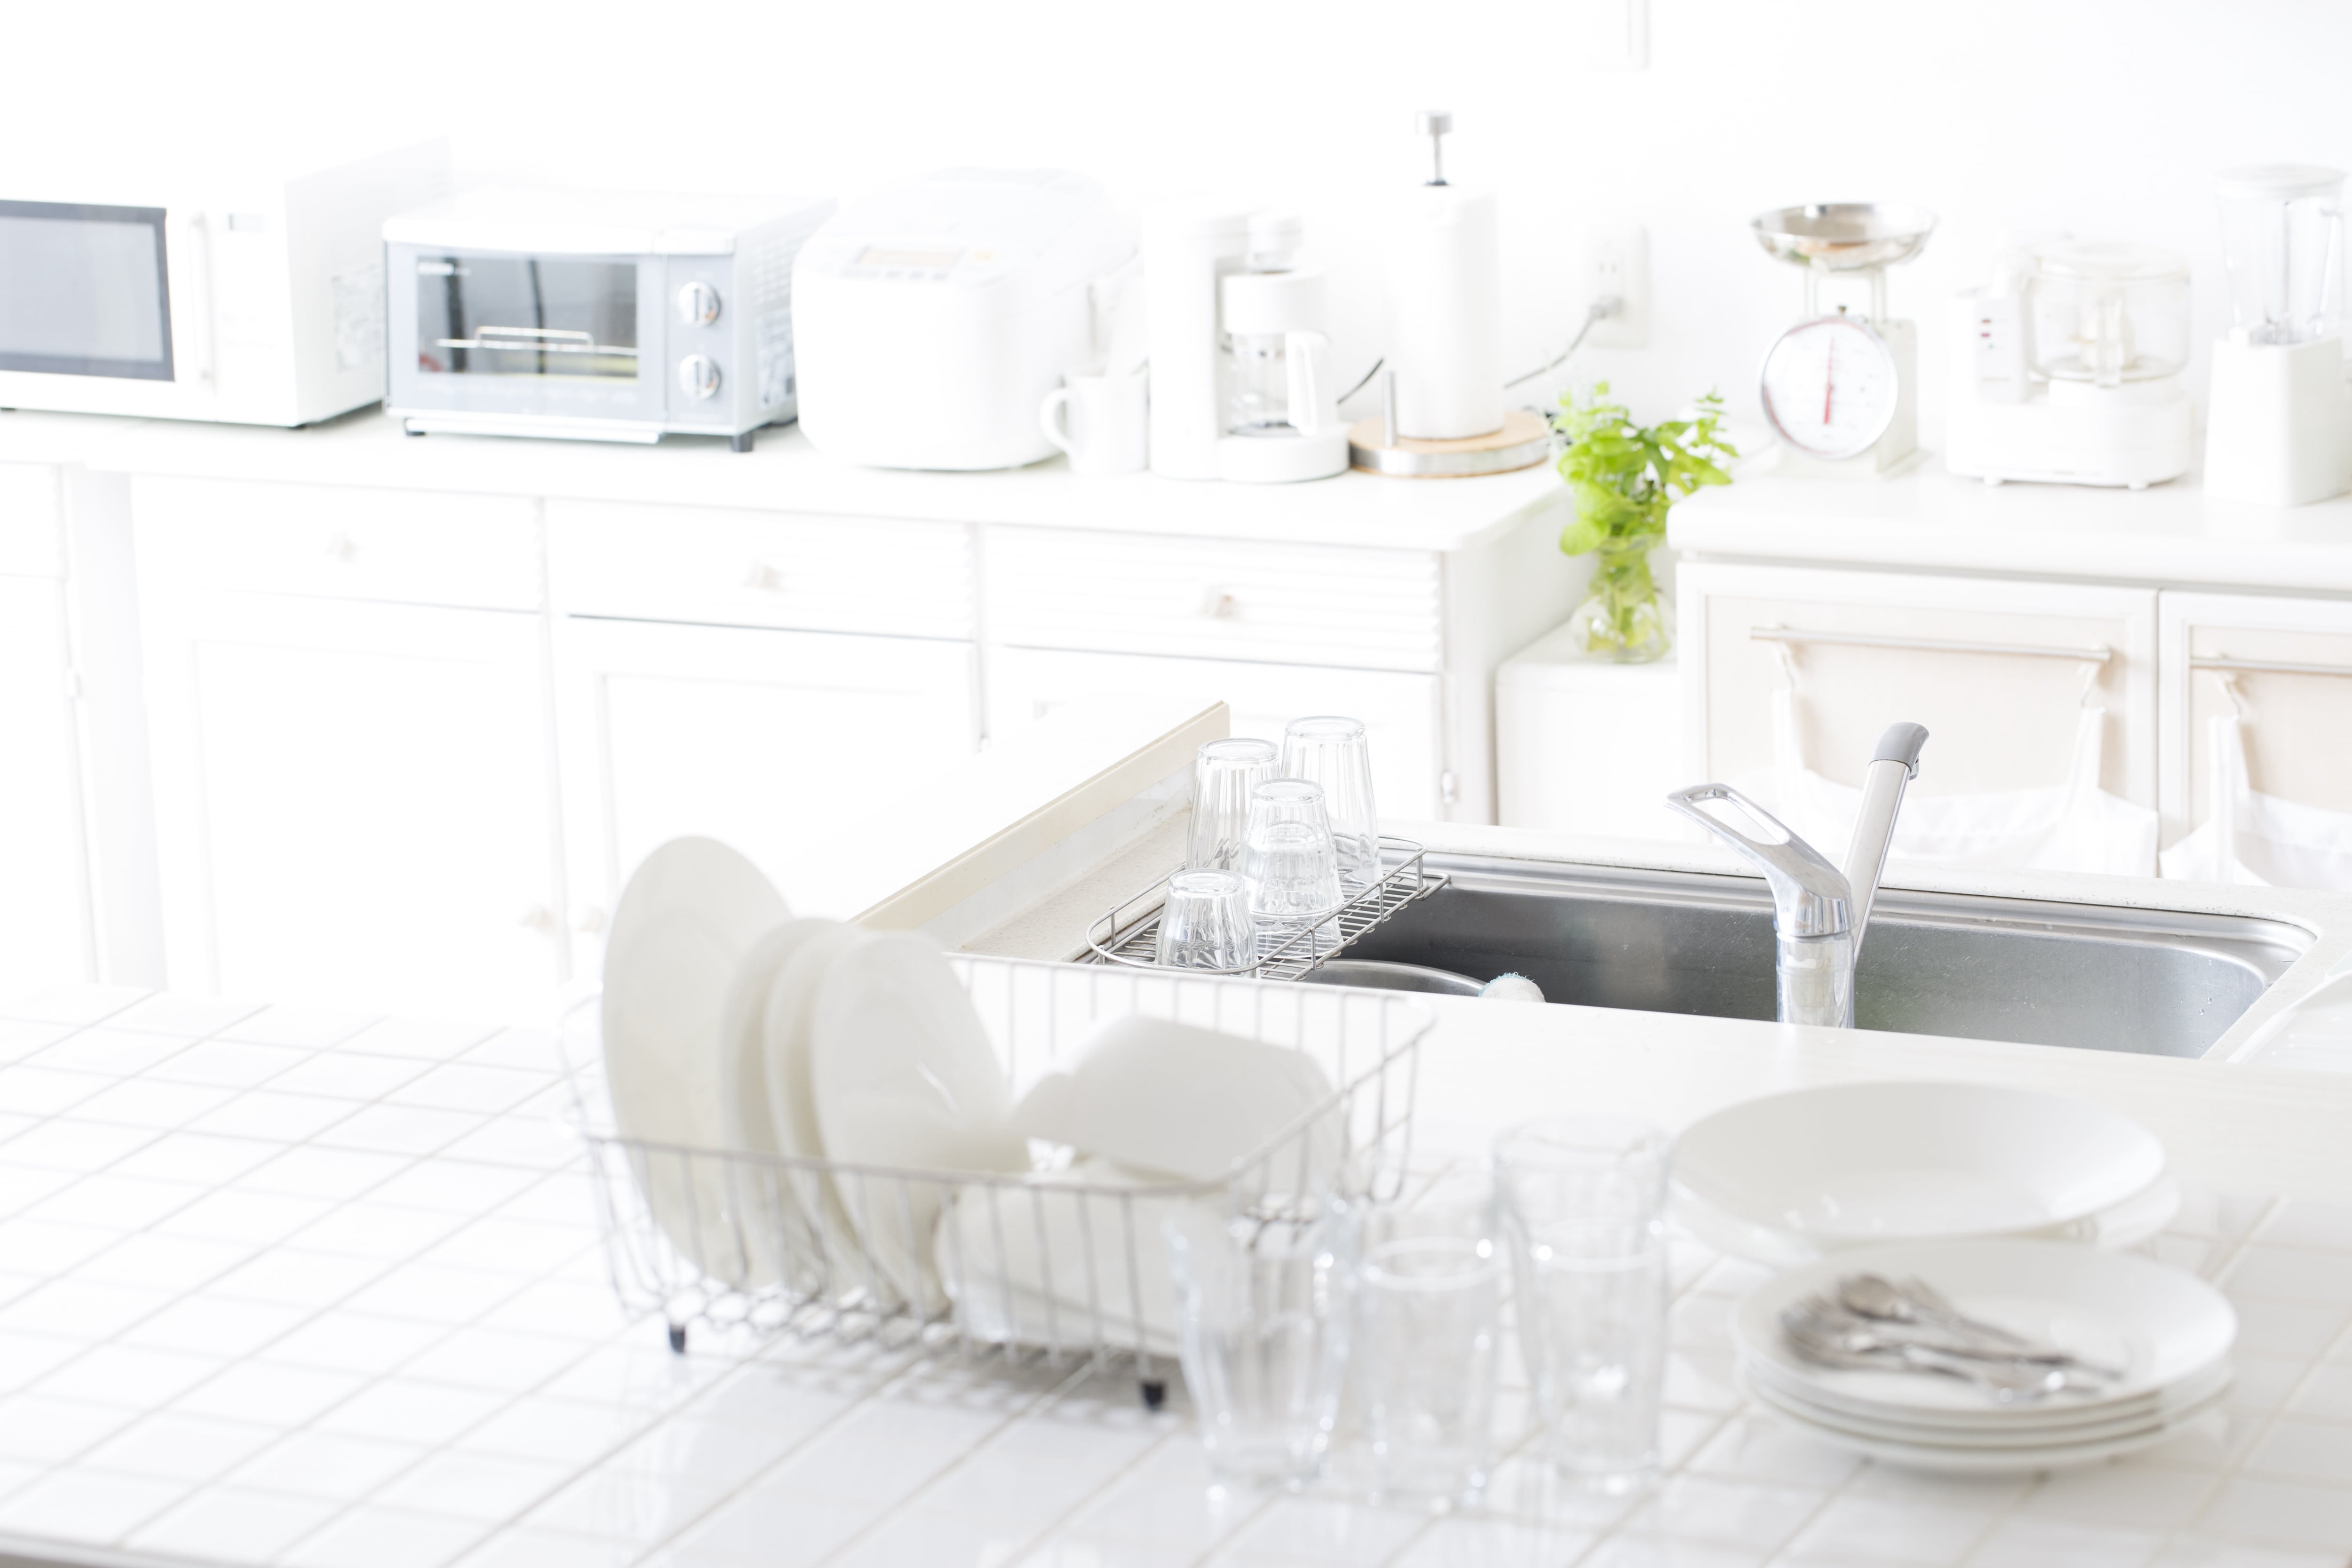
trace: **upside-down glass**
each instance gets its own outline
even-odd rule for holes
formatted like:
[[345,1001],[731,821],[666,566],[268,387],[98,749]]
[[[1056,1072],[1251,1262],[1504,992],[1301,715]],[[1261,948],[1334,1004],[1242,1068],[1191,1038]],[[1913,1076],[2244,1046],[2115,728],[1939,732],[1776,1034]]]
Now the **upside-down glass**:
[[1521,1347],[1553,1465],[1587,1488],[1613,1494],[1632,1491],[1653,1478],[1658,1463],[1660,1419],[1667,1343],[1667,1254],[1664,1218],[1673,1141],[1663,1130],[1632,1118],[1566,1115],[1532,1122],[1503,1133],[1495,1149],[1496,1173],[1515,1276],[1515,1310]]
[[1157,932],[1156,963],[1168,967],[1232,971],[1246,968],[1255,958],[1255,923],[1250,911],[1247,885],[1236,871],[1190,869],[1171,875]]
[[1262,783],[1252,792],[1242,871],[1249,887],[1252,913],[1261,925],[1281,931],[1318,925],[1336,914],[1344,901],[1337,850],[1325,813],[1321,786],[1307,781],[1284,778]]
[[1234,736],[1203,743],[1196,752],[1186,863],[1192,868],[1236,870],[1240,867],[1251,793],[1258,784],[1278,775],[1280,752],[1271,741]]
[[1319,1475],[1328,1451],[1348,1358],[1351,1315],[1347,1297],[1357,1264],[1358,1211],[1338,1199],[1265,1199],[1229,1218],[1195,1210],[1163,1222],[1177,1296],[1181,1363],[1212,1474],[1221,1483],[1301,1488]]
[[1282,774],[1319,784],[1323,790],[1325,808],[1338,850],[1341,880],[1350,895],[1377,883],[1381,875],[1378,818],[1374,802],[1365,725],[1358,719],[1336,716],[1313,716],[1292,721],[1286,729],[1282,751]]
[[1370,1484],[1375,1496],[1412,1498],[1441,1507],[1475,1502],[1486,1489],[1491,1468],[1499,1324],[1500,1264],[1492,1238],[1421,1235],[1370,1247],[1359,1274],[1353,1352],[1363,1436],[1370,1448]]

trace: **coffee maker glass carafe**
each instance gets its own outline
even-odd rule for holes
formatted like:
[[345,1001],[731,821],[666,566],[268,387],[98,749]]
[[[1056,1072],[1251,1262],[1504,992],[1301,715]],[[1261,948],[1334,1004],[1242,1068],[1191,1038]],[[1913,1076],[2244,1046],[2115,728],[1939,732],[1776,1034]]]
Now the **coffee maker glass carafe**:
[[2336,328],[2343,269],[2342,171],[2323,167],[2279,164],[2236,169],[2222,174],[2217,188],[2235,336],[2252,345],[2288,345],[2315,341]]

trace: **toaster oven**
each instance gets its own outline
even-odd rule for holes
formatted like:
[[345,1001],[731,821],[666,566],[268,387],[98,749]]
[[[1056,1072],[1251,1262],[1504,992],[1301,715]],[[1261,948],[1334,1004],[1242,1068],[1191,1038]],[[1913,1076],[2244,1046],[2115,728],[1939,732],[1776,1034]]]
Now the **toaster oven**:
[[738,452],[750,450],[755,430],[795,417],[798,392],[791,310],[792,268],[800,243],[833,209],[830,200],[478,190],[394,216],[383,225],[389,333],[387,407],[412,435],[443,432],[655,442],[668,432],[728,437]]

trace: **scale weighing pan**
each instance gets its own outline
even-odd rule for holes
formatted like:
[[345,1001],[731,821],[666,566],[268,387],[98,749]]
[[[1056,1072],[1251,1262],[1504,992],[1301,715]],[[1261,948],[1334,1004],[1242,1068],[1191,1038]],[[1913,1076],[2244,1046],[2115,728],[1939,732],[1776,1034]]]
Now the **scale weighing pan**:
[[1801,267],[1836,272],[1881,268],[1906,261],[1918,253],[1937,226],[1937,216],[1921,207],[1898,204],[1834,203],[1807,205],[1771,210],[1751,219],[1751,227],[1764,249],[1775,258]]

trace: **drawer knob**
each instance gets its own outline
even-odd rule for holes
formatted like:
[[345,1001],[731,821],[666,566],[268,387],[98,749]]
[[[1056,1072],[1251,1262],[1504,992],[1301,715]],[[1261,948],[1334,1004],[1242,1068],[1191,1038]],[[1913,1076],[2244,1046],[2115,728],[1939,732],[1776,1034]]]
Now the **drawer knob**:
[[1201,614],[1206,618],[1229,620],[1236,618],[1239,606],[1236,599],[1231,593],[1216,588],[1210,588],[1204,593]]
[[356,542],[348,533],[338,532],[327,545],[324,552],[330,559],[342,563],[354,561],[360,552],[360,548]]
[[558,923],[552,910],[541,903],[528,908],[516,922],[522,928],[543,933],[553,933],[557,929]]
[[781,592],[785,586],[784,574],[766,561],[754,560],[745,574],[744,585],[752,589],[770,592]]

